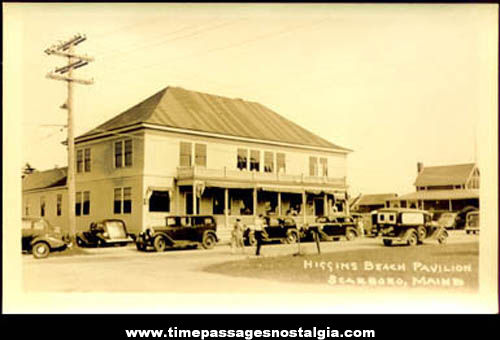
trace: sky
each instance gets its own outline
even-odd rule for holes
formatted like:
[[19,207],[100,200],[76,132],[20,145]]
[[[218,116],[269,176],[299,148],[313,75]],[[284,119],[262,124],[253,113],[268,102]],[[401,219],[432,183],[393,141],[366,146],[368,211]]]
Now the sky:
[[46,48],[77,33],[86,34],[87,40],[75,48],[78,53],[95,57],[95,62],[74,72],[75,77],[95,80],[93,85],[74,85],[75,134],[82,134],[120,113],[167,86],[177,86],[196,91],[259,102],[316,134],[336,144],[354,150],[348,157],[348,183],[351,193],[407,193],[413,191],[418,161],[430,166],[474,162],[486,144],[478,142],[478,124],[488,124],[489,117],[496,112],[483,104],[497,95],[498,24],[497,5],[407,5],[323,4],[309,5],[271,4],[211,4],[72,4],[4,4],[4,16],[11,26],[6,27],[15,38],[8,48],[16,53],[16,78],[23,95],[15,111],[4,114],[21,116],[21,167],[27,162],[39,170],[67,165],[66,149],[61,143],[66,137],[66,111],[58,108],[66,100],[66,83],[44,78],[47,72],[66,63],[66,59],[43,54]]

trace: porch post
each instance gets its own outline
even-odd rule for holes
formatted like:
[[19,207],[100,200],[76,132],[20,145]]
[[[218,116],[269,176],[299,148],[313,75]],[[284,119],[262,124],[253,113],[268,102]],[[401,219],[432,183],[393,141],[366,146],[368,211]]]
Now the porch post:
[[282,214],[282,207],[281,192],[279,192],[277,193],[278,197],[278,215],[281,216]]
[[302,204],[303,220],[304,224],[306,224],[306,196],[305,189],[302,193]]
[[324,209],[323,215],[326,216],[328,215],[328,210],[327,210],[328,208],[327,193],[324,193],[323,202],[323,211]]
[[229,201],[228,188],[225,188],[224,191],[224,208],[225,222],[226,228],[229,228],[229,210],[228,212]]
[[193,209],[192,214],[195,215],[196,215],[197,209],[197,199],[196,184],[194,181],[192,187],[193,193],[192,197],[193,201],[193,204],[192,202]]
[[181,213],[180,209],[181,205],[181,201],[180,188],[177,184],[175,189],[176,201],[176,212],[179,216]]
[[449,199],[449,211],[452,211],[452,201],[453,200]]
[[256,186],[253,190],[253,216],[255,217],[257,214],[257,190]]

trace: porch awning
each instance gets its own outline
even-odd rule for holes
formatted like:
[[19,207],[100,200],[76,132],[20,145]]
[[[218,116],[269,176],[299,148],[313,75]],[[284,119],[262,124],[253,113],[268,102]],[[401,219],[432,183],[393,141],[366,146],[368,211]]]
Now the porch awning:
[[255,184],[249,183],[240,182],[222,181],[216,181],[212,180],[210,181],[206,181],[205,184],[206,187],[228,188],[241,189],[251,189],[255,188]]
[[168,186],[148,186],[148,191],[167,191],[171,192],[173,189],[172,187]]
[[302,194],[304,190],[302,188],[284,187],[275,187],[265,186],[261,186],[258,188],[264,191],[274,192],[291,193]]

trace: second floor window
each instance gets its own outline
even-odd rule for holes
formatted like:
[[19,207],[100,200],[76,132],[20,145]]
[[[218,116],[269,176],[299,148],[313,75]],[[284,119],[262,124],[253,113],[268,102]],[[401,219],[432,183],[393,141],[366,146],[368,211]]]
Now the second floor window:
[[325,177],[328,177],[328,159],[326,158],[320,158],[320,162],[322,171],[321,175]]
[[90,148],[84,148],[86,149],[81,149],[77,150],[76,159],[76,169],[77,173],[86,172],[90,172],[91,170],[91,152]]
[[248,150],[246,149],[238,149],[237,152],[237,168],[240,170],[245,170],[249,167],[247,167],[248,161]]
[[199,143],[195,144],[195,165],[197,166],[206,167],[207,161],[207,145],[205,144],[197,144]]
[[183,167],[189,167],[193,164],[191,162],[192,154],[192,144],[188,142],[181,142],[180,145],[180,166]]
[[277,169],[278,173],[285,173],[286,171],[286,167],[285,154],[283,153],[277,153],[276,155],[277,165]]
[[84,148],[84,171],[86,172],[90,172],[91,170],[91,152],[90,148],[86,148],[85,150]]
[[[115,142],[115,168],[129,167],[132,166],[133,153],[132,140],[128,140],[120,141]],[[90,152],[89,155],[90,157]]]
[[266,151],[264,154],[264,171],[267,172],[274,172],[274,154],[275,153]]
[[250,153],[250,170],[254,170],[258,172],[260,171],[260,151],[256,150],[251,150]]
[[309,175],[312,176],[318,176],[318,158],[316,157],[311,156],[310,158],[309,156]]
[[77,173],[81,173],[83,170],[83,150],[79,149],[81,150],[77,150],[76,165],[76,169]]

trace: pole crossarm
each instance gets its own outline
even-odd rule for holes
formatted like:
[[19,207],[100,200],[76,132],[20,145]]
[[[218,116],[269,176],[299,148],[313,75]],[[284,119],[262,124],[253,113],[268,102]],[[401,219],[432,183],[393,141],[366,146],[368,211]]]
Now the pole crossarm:
[[81,84],[90,85],[94,83],[94,81],[93,79],[89,80],[74,78],[69,77],[55,74],[52,72],[51,72],[46,75],[47,78],[52,79],[64,81],[73,82]]
[[89,62],[93,62],[95,59],[92,57],[91,57],[84,55],[80,55],[72,53],[64,52],[59,51],[51,49],[46,49],[44,52],[49,55],[54,55],[64,57],[79,59],[85,61]]
[[59,73],[63,74],[69,71],[70,68],[75,69],[79,68],[83,66],[85,66],[89,63],[86,61],[79,60],[77,61],[62,67],[56,68],[54,71],[55,73]]

